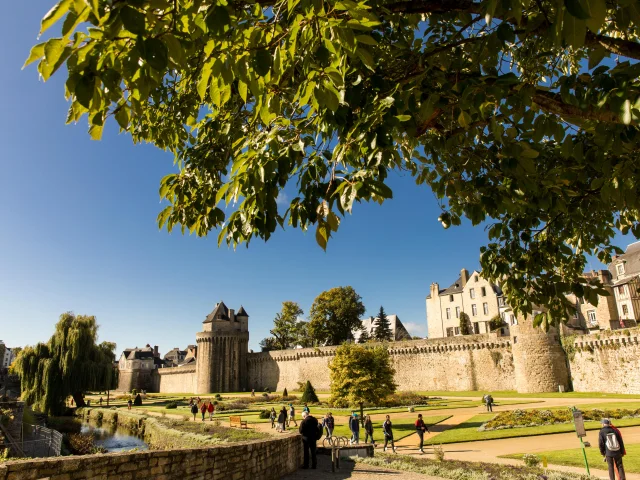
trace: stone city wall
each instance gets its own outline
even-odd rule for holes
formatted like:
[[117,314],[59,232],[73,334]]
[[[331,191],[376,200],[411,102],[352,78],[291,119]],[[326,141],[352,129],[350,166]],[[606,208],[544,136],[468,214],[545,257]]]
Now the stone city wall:
[[574,391],[579,392],[597,392],[635,394],[640,394],[640,328],[609,331],[598,334],[575,336],[567,349]]
[[191,393],[196,392],[196,364],[186,366],[156,369],[154,373],[154,391],[164,393]]
[[273,439],[221,446],[180,449],[63,457],[22,461],[11,461],[0,464],[0,480],[28,480],[35,479],[60,480],[92,479],[109,480],[132,480],[136,479],[165,480],[175,479],[188,480],[274,480],[297,470],[302,461],[302,441],[299,435],[288,435]]
[[[400,391],[419,390],[449,390],[454,391],[477,390],[515,390],[515,381],[513,359],[509,337],[498,337],[495,333],[442,339],[405,341],[392,343],[389,350],[396,373],[395,379]],[[262,389],[269,387],[272,391],[281,391],[286,387],[290,392],[298,386],[298,382],[310,380],[316,389],[330,390],[328,365],[335,353],[336,347],[321,347],[293,350],[248,354],[248,372],[249,388]]]

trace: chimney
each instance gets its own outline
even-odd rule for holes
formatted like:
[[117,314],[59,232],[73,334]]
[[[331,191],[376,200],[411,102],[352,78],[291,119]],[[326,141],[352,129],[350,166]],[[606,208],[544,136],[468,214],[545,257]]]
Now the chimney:
[[469,272],[464,268],[462,268],[460,273],[461,283],[461,287],[464,288],[469,279]]
[[437,283],[432,283],[430,287],[430,294],[431,298],[437,298],[439,294],[439,284]]
[[153,355],[155,358],[159,358],[159,352],[157,344],[153,349],[154,353]]
[[234,322],[235,320],[235,310],[233,309],[229,309],[229,318],[231,322]]

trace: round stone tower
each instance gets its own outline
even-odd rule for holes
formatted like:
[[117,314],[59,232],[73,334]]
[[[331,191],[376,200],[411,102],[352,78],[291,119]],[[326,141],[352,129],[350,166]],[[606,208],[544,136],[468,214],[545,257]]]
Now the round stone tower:
[[517,325],[511,327],[513,347],[512,345],[516,388],[518,393],[530,393],[557,392],[560,385],[567,390],[569,378],[565,353],[561,346],[559,334],[556,328],[551,328],[546,333],[541,329],[533,327],[532,318],[519,315]]
[[236,315],[233,309],[228,309],[221,300],[203,322],[203,331],[196,334],[197,347],[196,374],[196,389],[198,394],[245,391],[247,387],[246,382],[246,365],[249,335],[248,330],[248,315],[242,306]]

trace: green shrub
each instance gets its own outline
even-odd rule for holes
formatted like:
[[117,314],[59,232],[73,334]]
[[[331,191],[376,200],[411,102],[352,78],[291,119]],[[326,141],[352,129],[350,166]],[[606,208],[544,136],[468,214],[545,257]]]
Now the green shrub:
[[264,409],[259,414],[259,418],[262,419],[269,419],[270,417],[270,410]]
[[131,391],[131,395],[134,396],[136,396],[138,392],[137,389],[132,389]]
[[268,387],[267,386],[264,390],[265,393],[270,394],[271,392],[270,388]]
[[444,462],[445,453],[443,448],[440,444],[439,446],[433,446],[433,452],[436,460],[440,462]]
[[177,402],[173,401],[174,402],[170,402],[164,407],[167,409],[176,409],[178,406]]
[[284,398],[288,397],[288,392],[286,387],[285,386],[283,393],[283,397],[286,397]]
[[136,406],[142,406],[142,399],[140,394],[137,394],[134,400],[133,404]]
[[306,383],[304,392],[300,400],[304,403],[317,403],[320,401],[319,400],[316,393],[310,381],[307,381]]
[[522,457],[524,462],[527,467],[536,467],[540,464],[541,460],[537,455],[531,454],[526,454]]

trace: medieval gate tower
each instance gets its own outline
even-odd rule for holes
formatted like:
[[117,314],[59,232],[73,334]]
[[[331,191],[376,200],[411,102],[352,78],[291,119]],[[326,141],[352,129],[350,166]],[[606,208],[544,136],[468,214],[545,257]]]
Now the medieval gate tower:
[[247,387],[247,361],[249,334],[248,329],[248,315],[242,306],[236,314],[232,308],[229,310],[221,300],[203,322],[203,331],[196,334],[197,347],[196,372],[196,393],[201,394],[216,392],[230,392],[245,391]]

